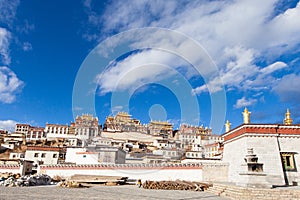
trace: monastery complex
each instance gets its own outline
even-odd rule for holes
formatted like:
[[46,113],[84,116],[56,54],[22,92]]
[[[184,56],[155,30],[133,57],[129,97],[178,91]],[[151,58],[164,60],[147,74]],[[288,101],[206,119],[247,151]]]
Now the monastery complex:
[[257,124],[251,123],[251,113],[246,107],[242,113],[243,123],[233,129],[228,119],[225,124],[225,132],[221,135],[213,134],[213,130],[200,126],[193,126],[183,123],[178,130],[173,130],[173,126],[168,122],[152,121],[148,124],[143,124],[137,119],[125,112],[120,112],[113,116],[108,116],[103,125],[99,125],[98,118],[88,114],[76,117],[75,122],[71,122],[70,125],[48,124],[43,127],[34,127],[28,124],[17,124],[14,132],[10,133],[1,129],[0,140],[1,145],[0,152],[0,171],[12,171],[24,174],[37,173],[45,173],[51,176],[70,176],[76,174],[90,174],[126,176],[132,178],[140,178],[144,180],[163,180],[176,179],[215,182],[224,182],[243,187],[268,188],[280,186],[298,185],[300,181],[300,155],[300,124],[294,124],[289,109],[285,114],[282,124]]

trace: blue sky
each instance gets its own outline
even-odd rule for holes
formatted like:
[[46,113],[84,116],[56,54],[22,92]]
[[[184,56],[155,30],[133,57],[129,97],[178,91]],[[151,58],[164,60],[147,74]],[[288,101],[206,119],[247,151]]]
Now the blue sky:
[[[88,0],[76,1],[0,0],[0,128],[12,129],[15,123],[29,123],[36,126],[45,126],[46,122],[50,123],[69,124],[77,114],[90,112],[96,114],[102,124],[106,116],[121,111],[128,111],[135,117],[148,124],[149,120],[168,120],[176,127],[183,122],[197,125],[212,126],[214,133],[221,133],[225,118],[229,119],[233,127],[242,123],[242,110],[246,105],[252,112],[251,119],[253,123],[281,123],[286,109],[290,108],[295,124],[300,122],[300,67],[300,3],[296,1],[275,0],[211,1],[144,1],[140,0],[124,1],[104,1]],[[95,67],[83,81],[97,89],[83,88],[79,96],[73,96],[76,91],[75,83],[82,74],[82,69],[89,70],[89,66],[84,66],[84,61],[89,63],[89,55],[98,48],[109,54],[115,50],[108,45],[123,36],[129,38],[129,51],[118,54],[104,66],[96,62]],[[168,32],[167,36],[150,35],[147,27]],[[89,95],[95,102],[86,106],[77,105],[77,101],[84,101]],[[187,41],[197,45],[201,52],[187,45]],[[206,64],[204,59],[210,59],[211,66]],[[153,47],[165,46],[163,49]],[[212,117],[217,123],[212,123]],[[186,39],[179,40],[179,36]]]

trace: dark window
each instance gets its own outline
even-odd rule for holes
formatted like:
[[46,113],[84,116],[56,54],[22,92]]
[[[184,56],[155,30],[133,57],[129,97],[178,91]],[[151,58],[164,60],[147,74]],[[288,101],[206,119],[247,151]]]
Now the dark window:
[[41,156],[43,158],[47,157],[46,156],[46,153],[42,153]]
[[34,157],[38,157],[39,155],[39,153],[35,153],[34,156]]
[[286,156],[286,165],[287,167],[291,167],[291,161],[290,163],[291,156]]
[[296,171],[296,167],[294,157],[294,153],[281,153],[282,163],[283,161],[283,166],[285,171]]
[[53,158],[57,158],[57,154],[53,154]]

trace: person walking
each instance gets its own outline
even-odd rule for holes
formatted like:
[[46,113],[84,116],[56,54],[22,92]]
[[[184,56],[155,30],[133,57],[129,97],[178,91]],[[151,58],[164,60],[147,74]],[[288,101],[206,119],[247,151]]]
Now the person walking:
[[142,185],[141,179],[138,179],[137,184],[139,187],[139,189]]

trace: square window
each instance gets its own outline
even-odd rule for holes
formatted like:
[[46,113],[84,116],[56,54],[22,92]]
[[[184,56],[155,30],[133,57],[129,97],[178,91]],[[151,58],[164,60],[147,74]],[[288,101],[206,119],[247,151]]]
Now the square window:
[[53,158],[57,158],[57,154],[53,154]]
[[285,171],[296,171],[296,169],[294,157],[294,153],[281,153],[282,163],[283,161],[283,166]]
[[39,155],[39,153],[35,153],[34,156],[34,157],[38,157]]
[[42,153],[41,156],[43,158],[47,157],[46,156],[46,153]]

